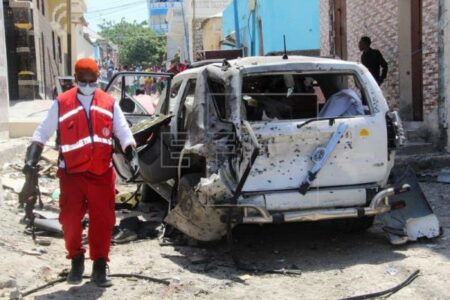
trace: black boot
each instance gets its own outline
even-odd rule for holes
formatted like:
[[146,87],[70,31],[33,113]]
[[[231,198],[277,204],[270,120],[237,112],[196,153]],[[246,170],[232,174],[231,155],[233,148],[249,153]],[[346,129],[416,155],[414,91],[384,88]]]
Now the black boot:
[[110,277],[108,276],[107,271],[108,267],[107,262],[105,259],[100,259],[95,261],[94,261],[93,265],[92,276],[92,280],[97,286],[102,287],[109,287],[113,285]]
[[82,282],[82,278],[84,270],[84,259],[85,259],[83,254],[80,254],[73,258],[71,262],[71,269],[67,277],[67,283],[70,284],[78,284]]

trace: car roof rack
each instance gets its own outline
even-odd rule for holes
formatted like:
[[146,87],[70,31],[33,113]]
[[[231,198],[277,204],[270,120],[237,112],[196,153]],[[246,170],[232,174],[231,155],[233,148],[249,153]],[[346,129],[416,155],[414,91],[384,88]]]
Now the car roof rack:
[[198,61],[193,63],[188,66],[188,69],[192,69],[201,67],[212,64],[217,63],[223,64],[224,59],[209,59],[211,60],[206,60]]

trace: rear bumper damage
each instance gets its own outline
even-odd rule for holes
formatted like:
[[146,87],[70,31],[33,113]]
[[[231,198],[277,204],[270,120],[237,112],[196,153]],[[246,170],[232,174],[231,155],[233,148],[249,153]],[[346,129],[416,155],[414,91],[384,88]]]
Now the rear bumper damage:
[[275,212],[270,212],[264,207],[249,204],[227,205],[215,205],[214,207],[219,209],[230,208],[242,210],[242,217],[239,223],[248,224],[260,224],[283,223],[295,222],[316,221],[335,219],[356,218],[367,216],[373,216],[385,213],[391,211],[391,206],[389,203],[389,197],[409,190],[409,185],[405,185],[400,188],[387,188],[377,193],[372,199],[367,207],[338,208],[332,209],[319,209],[295,211]]

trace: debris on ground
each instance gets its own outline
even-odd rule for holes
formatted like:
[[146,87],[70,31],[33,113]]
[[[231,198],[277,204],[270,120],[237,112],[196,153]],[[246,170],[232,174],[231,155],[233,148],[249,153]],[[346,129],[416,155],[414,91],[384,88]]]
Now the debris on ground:
[[440,172],[437,179],[437,182],[444,183],[450,183],[450,168],[445,168],[440,171]]

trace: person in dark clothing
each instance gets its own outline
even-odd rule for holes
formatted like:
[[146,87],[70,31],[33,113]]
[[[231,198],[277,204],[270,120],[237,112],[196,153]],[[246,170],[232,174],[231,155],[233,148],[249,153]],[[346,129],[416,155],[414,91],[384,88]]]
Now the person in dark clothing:
[[[388,65],[386,61],[383,57],[380,51],[375,49],[371,48],[371,40],[368,36],[363,36],[359,42],[359,48],[362,52],[361,61],[363,65],[367,67],[379,85],[381,86],[387,76],[388,69]],[[381,74],[379,73],[381,68]]]

